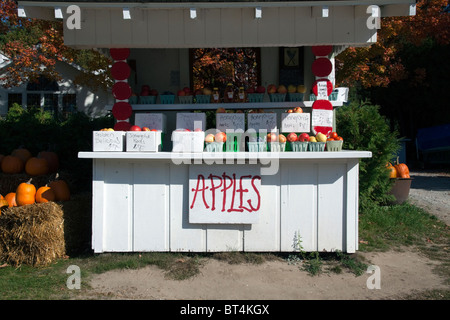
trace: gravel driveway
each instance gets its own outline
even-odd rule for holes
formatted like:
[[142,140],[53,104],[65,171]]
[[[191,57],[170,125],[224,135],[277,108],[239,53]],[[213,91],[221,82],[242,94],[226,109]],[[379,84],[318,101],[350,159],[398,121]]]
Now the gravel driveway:
[[409,201],[414,204],[425,209],[431,214],[435,215],[438,219],[443,221],[450,226],[450,169],[443,170],[419,170],[411,171],[410,175],[413,179],[411,183],[411,187],[409,195]]

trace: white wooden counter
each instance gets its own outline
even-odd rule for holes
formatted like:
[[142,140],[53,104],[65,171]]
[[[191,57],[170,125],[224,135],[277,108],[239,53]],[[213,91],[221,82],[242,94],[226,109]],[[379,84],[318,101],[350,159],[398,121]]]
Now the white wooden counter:
[[[246,152],[212,153],[201,153],[197,154],[164,152],[151,153],[113,152],[79,152],[79,158],[93,159],[93,224],[92,245],[95,252],[142,252],[147,251],[214,252],[219,251],[288,252],[293,251],[298,235],[305,251],[328,251],[339,250],[354,253],[358,248],[358,191],[359,159],[371,157],[371,152],[361,151],[350,151],[330,152],[314,152],[250,153]],[[193,173],[203,170],[231,172],[243,172],[255,170],[260,171],[260,208],[256,222],[243,224],[227,223],[189,223],[190,191],[189,180]]]

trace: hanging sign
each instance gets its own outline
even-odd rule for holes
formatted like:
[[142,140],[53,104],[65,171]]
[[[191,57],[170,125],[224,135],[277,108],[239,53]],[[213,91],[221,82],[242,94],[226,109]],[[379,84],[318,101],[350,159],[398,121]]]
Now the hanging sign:
[[225,133],[227,129],[236,130],[240,130],[245,131],[245,114],[243,113],[217,113],[216,116],[216,128],[220,131]]
[[276,113],[248,113],[248,123],[247,125],[248,129],[252,129],[256,131],[263,130],[269,132],[277,129],[277,120]]
[[251,224],[257,222],[261,211],[261,186],[260,165],[232,166],[209,165],[211,166],[190,166],[189,171],[189,223],[239,224]]
[[312,117],[311,121],[314,133],[316,134],[320,132],[328,136],[333,130],[333,107],[330,101],[326,100],[317,100],[313,103],[312,110]]
[[166,115],[161,113],[136,113],[135,116],[135,124],[141,127],[147,127],[152,130],[154,129],[158,131],[165,132],[166,130]]
[[296,133],[301,132],[310,132],[310,113],[281,113],[281,132],[285,133],[296,132]]
[[193,131],[196,129],[200,129],[203,131],[207,130],[206,129],[206,115],[207,114],[203,113],[191,112],[193,113],[177,113],[176,122],[176,129],[187,129]]
[[328,96],[332,93],[333,89],[333,85],[331,81],[325,78],[321,79],[317,79],[313,84],[312,89],[313,93],[317,96],[317,99],[328,99]]

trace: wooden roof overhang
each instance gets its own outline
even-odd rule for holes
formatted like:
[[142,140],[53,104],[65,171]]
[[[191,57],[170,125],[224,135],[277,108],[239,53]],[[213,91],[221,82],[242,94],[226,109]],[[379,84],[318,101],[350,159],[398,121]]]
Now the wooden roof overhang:
[[77,48],[108,48],[117,47],[140,48],[184,48],[207,47],[267,47],[323,45],[362,46],[370,45],[376,41],[377,28],[374,23],[375,19],[387,16],[406,16],[415,14],[415,0],[371,0],[356,1],[350,0],[302,1],[142,1],[18,1],[20,16],[50,20],[62,19],[64,24],[64,40],[66,45]]

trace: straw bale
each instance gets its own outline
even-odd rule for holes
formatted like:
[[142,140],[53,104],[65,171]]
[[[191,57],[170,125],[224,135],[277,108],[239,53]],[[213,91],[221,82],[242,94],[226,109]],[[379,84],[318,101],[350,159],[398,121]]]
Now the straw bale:
[[60,205],[54,202],[42,203],[10,208],[3,210],[0,216],[0,260],[14,266],[19,266],[23,264],[35,266],[44,266],[65,255],[64,226],[63,212]]

